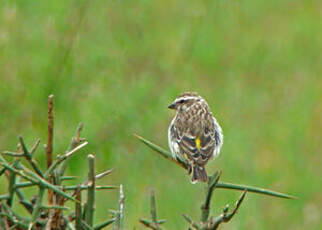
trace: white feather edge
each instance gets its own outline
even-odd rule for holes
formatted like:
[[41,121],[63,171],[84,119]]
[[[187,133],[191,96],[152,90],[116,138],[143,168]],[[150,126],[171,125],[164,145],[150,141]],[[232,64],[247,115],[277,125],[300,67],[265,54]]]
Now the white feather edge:
[[223,135],[221,126],[220,126],[215,117],[213,117],[215,129],[215,133],[217,131],[219,134],[219,142],[218,146],[215,147],[213,154],[213,158],[215,158],[219,155],[221,148],[223,144],[223,137],[224,139]]
[[174,123],[176,117],[174,117],[169,126],[168,131],[168,144],[172,154],[172,156],[175,160],[176,158],[175,146],[176,144],[178,149],[178,144],[175,142],[171,140],[171,129]]

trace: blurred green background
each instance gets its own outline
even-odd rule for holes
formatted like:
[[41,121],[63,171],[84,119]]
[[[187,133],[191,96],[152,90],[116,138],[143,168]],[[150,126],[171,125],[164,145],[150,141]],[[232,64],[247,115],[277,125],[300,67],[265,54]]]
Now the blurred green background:
[[[257,1],[246,0],[188,1],[177,0],[151,1],[144,0],[130,1],[75,1],[35,1],[1,0],[0,6],[0,150],[12,150],[16,148],[18,134],[22,134],[30,147],[39,136],[45,144],[46,136],[47,97],[52,92],[55,96],[55,153],[61,153],[65,151],[79,121],[84,123],[83,135],[90,143],[83,151],[74,157],[67,174],[80,176],[79,182],[87,175],[86,153],[95,153],[98,172],[114,167],[115,172],[99,184],[124,184],[126,197],[126,229],[143,229],[138,222],[139,217],[149,217],[149,191],[152,186],[156,189],[159,218],[168,218],[165,229],[187,229],[187,224],[180,215],[185,212],[195,219],[199,218],[203,186],[190,184],[189,178],[183,170],[158,156],[134,138],[131,133],[137,133],[167,148],[167,127],[175,113],[166,107],[177,95],[185,91],[197,91],[207,100],[224,131],[225,139],[221,155],[207,166],[209,174],[219,168],[223,170],[223,181],[259,186],[296,195],[300,199],[293,201],[249,194],[236,217],[220,229],[321,229],[322,179],[321,163],[322,95],[322,2],[289,0]],[[109,210],[117,207],[117,191],[106,192],[100,191],[97,196],[96,223],[106,218]],[[216,190],[212,206],[212,214],[219,214],[226,203],[233,204],[240,193],[235,191]],[[45,161],[43,149],[36,154],[38,161]],[[0,183],[0,194],[5,192],[6,182],[2,179]]]

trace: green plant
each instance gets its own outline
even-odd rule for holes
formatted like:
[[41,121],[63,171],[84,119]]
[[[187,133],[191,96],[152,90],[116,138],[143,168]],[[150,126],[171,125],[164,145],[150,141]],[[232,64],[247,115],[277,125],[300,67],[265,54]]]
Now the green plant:
[[[47,170],[43,172],[34,158],[35,153],[40,142],[39,138],[30,150],[27,147],[22,136],[19,136],[19,144],[16,152],[4,151],[0,157],[0,164],[2,168],[0,171],[0,176],[6,177],[8,181],[8,186],[7,193],[0,196],[0,228],[3,229],[74,229],[93,229],[98,230],[113,223],[118,218],[113,218],[97,225],[93,224],[95,199],[95,191],[103,189],[117,189],[119,186],[100,186],[95,184],[97,180],[111,173],[113,170],[108,170],[95,176],[95,157],[91,154],[88,155],[88,177],[86,181],[80,184],[66,186],[62,184],[65,181],[77,178],[73,176],[65,176],[64,173],[71,157],[88,144],[86,140],[80,136],[83,125],[79,125],[67,151],[62,155],[58,155],[54,161],[52,160],[53,148],[53,130],[54,126],[53,99],[53,95],[50,95],[48,103],[48,131],[46,149],[45,149],[47,160]],[[14,211],[14,199],[16,195],[19,200],[19,204],[23,206],[29,214],[28,218]],[[38,193],[29,201],[24,194],[23,189],[32,186],[37,187]],[[75,209],[73,213],[66,204],[67,200],[75,203]],[[83,204],[82,199],[82,191],[87,190],[87,199]],[[22,163],[22,158],[25,158],[32,169],[30,169]],[[14,158],[11,162],[6,160],[4,156]],[[48,205],[46,202],[45,195],[47,191],[48,197]],[[62,211],[69,211],[68,215]]]

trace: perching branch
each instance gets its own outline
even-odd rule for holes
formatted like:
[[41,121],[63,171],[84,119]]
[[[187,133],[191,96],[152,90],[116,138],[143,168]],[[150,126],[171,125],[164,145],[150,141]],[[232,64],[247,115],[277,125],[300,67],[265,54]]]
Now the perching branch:
[[[216,188],[220,188],[238,190],[244,191],[245,189],[249,192],[250,192],[277,197],[291,199],[298,199],[294,196],[290,195],[270,190],[266,189],[259,188],[251,186],[245,185],[234,184],[225,182],[218,181]],[[172,158],[172,157],[171,153],[170,153],[159,146],[155,144],[136,134],[133,135],[150,148],[163,157],[175,163],[185,169],[187,169],[187,166],[183,163],[185,162],[179,162]]]
[[160,154],[163,157],[171,161],[176,164],[185,169],[188,169],[187,165],[183,162],[178,161],[172,157],[172,154],[167,151],[163,149],[157,145],[151,142],[136,134],[132,134],[142,142],[152,149],[156,152]]

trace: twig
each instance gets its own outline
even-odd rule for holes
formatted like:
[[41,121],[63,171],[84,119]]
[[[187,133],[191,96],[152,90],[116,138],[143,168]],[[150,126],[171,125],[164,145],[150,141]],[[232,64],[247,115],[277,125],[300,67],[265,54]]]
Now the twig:
[[216,171],[214,175],[210,177],[209,178],[207,189],[207,192],[205,202],[201,207],[202,214],[201,217],[201,222],[205,223],[206,222],[207,222],[209,216],[210,206],[212,195],[217,183],[218,183],[219,180],[222,173],[221,171]]
[[85,214],[85,220],[88,225],[92,227],[93,225],[94,210],[95,198],[95,171],[94,156],[90,154],[89,156],[88,154],[88,161],[89,165],[88,174],[88,192],[86,205]]
[[245,185],[229,183],[225,182],[221,182],[219,181],[216,186],[216,188],[222,188],[226,189],[239,190],[241,191],[246,190],[249,192],[267,195],[275,197],[290,199],[298,199],[296,196],[290,195],[283,193],[278,192],[266,189],[256,187]]
[[33,206],[25,197],[22,191],[16,187],[16,184],[19,182],[20,178],[18,177],[15,184],[14,189],[20,201],[20,202],[25,208],[28,212],[29,213],[31,214],[33,210]]
[[89,223],[87,223],[83,220],[81,220],[82,229],[83,228],[86,230],[93,230],[93,228],[92,227],[87,224]]
[[8,206],[5,202],[1,202],[1,205],[7,213],[16,219],[20,221],[26,222],[31,220],[29,219],[31,218],[28,218],[18,215],[15,211],[14,212],[12,208]]
[[108,175],[112,172],[113,172],[114,169],[113,168],[111,169],[106,171],[99,174],[95,176],[96,180],[99,179],[103,178],[104,176]]
[[123,226],[124,204],[125,198],[123,189],[123,185],[121,184],[119,188],[120,188],[119,195],[119,207],[118,211],[115,211],[111,210],[115,217],[115,221],[113,225],[113,230],[123,230]]
[[226,214],[228,213],[228,206],[225,207],[222,214],[216,218],[211,229],[213,230],[217,229],[220,224],[224,222],[229,222],[232,218],[237,212],[241,204],[244,199],[247,192],[247,190],[245,190],[237,201],[235,207],[231,213],[230,214]]
[[70,208],[63,206],[54,205],[50,206],[43,205],[42,207],[41,205],[41,209],[53,209],[66,210],[70,210]]
[[36,162],[32,157],[32,155],[28,150],[25,144],[22,136],[19,136],[19,138],[20,144],[23,150],[24,154],[24,156],[26,159],[30,164],[34,170],[39,176],[43,177],[43,174],[39,168]]
[[139,221],[139,222],[148,228],[155,230],[159,230],[153,225],[155,224],[151,221],[141,218]]
[[94,230],[100,230],[115,222],[115,218],[113,218],[113,219],[105,221],[99,224],[94,227]]
[[[8,193],[9,195],[7,199],[7,203],[9,207],[11,207],[13,203],[14,193],[15,195],[14,188],[15,190],[14,186],[16,182],[16,173],[11,171],[9,175],[9,180]],[[18,165],[20,160],[16,159],[13,164],[13,167],[16,168],[17,168]]]
[[[23,170],[18,170],[9,165],[0,155],[0,165],[4,166],[5,167],[9,170],[16,173],[17,174],[27,180],[40,186],[44,186],[55,191],[57,193],[73,201],[75,201],[75,199],[69,195],[60,190],[53,185],[49,183],[42,178],[40,177],[36,174],[30,171],[21,165],[21,166]],[[24,174],[26,173],[30,174],[28,175]]]
[[64,176],[60,177],[60,179],[61,183],[62,181],[73,180],[78,178],[78,176]]
[[76,200],[79,201],[75,203],[75,225],[76,229],[81,229],[82,211],[81,201],[82,202],[81,190],[79,187],[76,191]]
[[[28,227],[29,226],[21,221],[19,221],[10,215],[6,213],[0,212],[0,217],[2,216],[8,218],[10,222],[11,222],[25,228],[26,230]],[[1,217],[0,219],[2,219]]]
[[44,177],[47,178],[54,170],[57,166],[65,160],[72,156],[75,153],[82,148],[88,144],[88,142],[85,142],[80,145],[76,147],[69,152],[61,156],[58,156],[58,157],[46,172],[45,171]]
[[46,189],[42,186],[39,186],[39,191],[36,202],[35,206],[32,213],[32,219],[30,224],[29,225],[29,229],[32,229],[32,226],[36,223],[38,216],[39,216],[42,205],[43,197],[45,190]]
[[[6,229],[7,225],[6,227],[7,224],[5,220],[5,218],[0,218],[0,228],[2,229]],[[3,212],[2,213],[2,208],[0,204],[0,206],[0,217],[3,217],[1,215]]]
[[[95,178],[97,180],[103,178],[105,176],[110,174],[114,169],[109,169],[111,170],[108,170],[96,175]],[[87,185],[88,184],[88,180],[85,180],[82,185]]]
[[120,230],[124,229],[123,228],[124,211],[124,206],[125,198],[123,189],[123,185],[121,183],[120,187],[119,202],[119,229]]
[[[22,168],[24,172],[25,172],[30,176],[33,178],[35,178],[32,182],[36,183],[43,186],[47,187],[47,188],[52,190],[56,193],[70,200],[75,201],[76,201],[73,197],[60,190],[59,187],[56,186],[50,183],[44,179],[40,177],[36,174],[29,170],[25,167],[23,165],[19,166]],[[30,177],[29,178],[30,180]]]
[[3,151],[2,154],[7,156],[16,157],[23,157],[24,155],[24,153],[19,153],[8,151]]
[[[68,229],[71,230],[75,230],[75,228],[72,223],[67,219],[69,218],[63,217],[64,220]],[[77,228],[76,230],[78,230]]]
[[152,188],[151,193],[151,218],[156,228],[159,229],[159,225],[157,221],[156,205],[155,196],[154,190]]
[[29,202],[26,200],[20,200],[20,202],[30,214],[32,213],[33,209],[34,206]]
[[32,156],[37,149],[40,143],[40,139],[38,138],[33,146],[30,151],[30,153]]
[[150,203],[150,209],[151,221],[143,218],[140,218],[140,223],[149,228],[156,230],[161,230],[160,226],[158,226],[166,221],[167,220],[159,220],[157,219],[156,202],[154,189],[151,190]]
[[9,194],[2,194],[4,195],[0,195],[0,201],[3,200],[7,200],[9,198]]
[[136,134],[133,134],[133,135],[145,144],[156,152],[160,154],[163,157],[169,160],[183,168],[186,169],[188,168],[186,164],[183,162],[178,161],[172,157],[172,154],[167,151],[163,149],[157,145],[151,142]]
[[[68,148],[67,152],[69,152],[74,149],[81,143],[82,139],[80,137],[81,132],[83,128],[83,123],[79,123],[79,124],[76,130],[74,137],[73,137],[71,142]],[[62,177],[67,167],[67,165],[69,161],[69,159],[66,159],[63,163],[58,171],[58,175]]]
[[188,215],[184,214],[182,215],[187,222],[195,229],[199,229],[197,230],[201,229],[201,226],[192,220]]
[[27,182],[19,182],[15,183],[15,189],[29,187],[37,185],[38,184],[29,181]]
[[1,178],[2,174],[4,174],[6,170],[5,166],[4,169],[3,167],[0,171],[0,176]]
[[[117,189],[120,187],[118,186],[107,186],[97,185],[96,187],[95,185],[95,190],[102,190]],[[64,190],[68,191],[77,189],[78,186],[63,186],[61,187],[65,189]],[[81,190],[84,190],[89,188],[91,186],[87,185],[81,185],[79,186]]]

